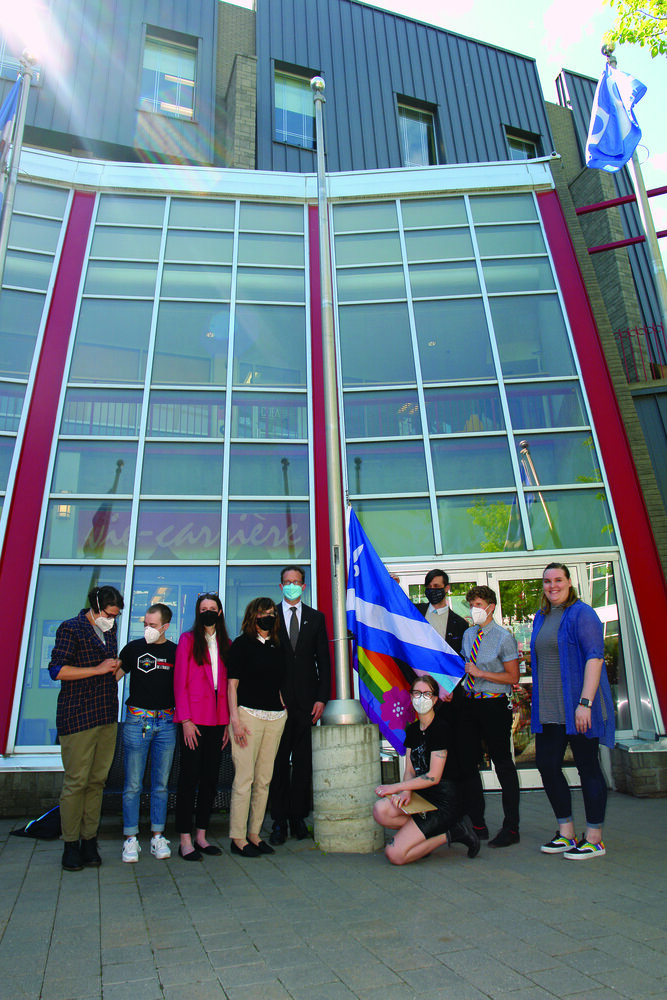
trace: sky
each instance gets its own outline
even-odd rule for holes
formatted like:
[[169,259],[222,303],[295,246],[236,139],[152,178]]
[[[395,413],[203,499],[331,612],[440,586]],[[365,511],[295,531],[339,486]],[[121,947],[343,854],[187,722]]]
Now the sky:
[[[599,79],[606,61],[600,52],[602,35],[614,25],[615,11],[600,0],[512,0],[508,3],[491,0],[385,0],[381,3],[370,4],[535,58],[545,99],[557,104],[555,80],[561,69],[567,69]],[[647,86],[647,93],[635,107],[636,116],[643,133],[638,155],[647,189],[667,185],[667,137],[665,104],[667,97],[667,56],[652,58],[646,49],[631,45],[623,45],[616,48],[618,68],[633,75]],[[656,230],[667,229],[667,194],[650,200]],[[667,262],[667,236],[660,241],[663,257]],[[241,6],[252,8],[253,0],[231,0]]]

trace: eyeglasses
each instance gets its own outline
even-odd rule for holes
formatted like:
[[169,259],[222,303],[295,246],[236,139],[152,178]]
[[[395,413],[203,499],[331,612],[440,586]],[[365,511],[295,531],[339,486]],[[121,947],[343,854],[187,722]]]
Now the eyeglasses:
[[115,620],[119,619],[122,615],[122,610],[115,614],[110,613],[105,609],[101,609],[100,613],[106,617],[110,619]]
[[431,692],[426,692],[412,689],[410,693],[412,697],[419,697],[419,696],[427,698],[432,701],[436,698]]

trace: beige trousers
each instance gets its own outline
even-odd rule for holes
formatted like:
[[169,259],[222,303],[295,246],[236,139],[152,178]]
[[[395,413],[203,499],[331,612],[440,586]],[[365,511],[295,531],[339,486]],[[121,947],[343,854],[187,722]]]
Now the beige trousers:
[[235,840],[245,840],[249,834],[259,836],[266,810],[269,788],[273,772],[274,762],[286,720],[286,715],[271,721],[259,719],[240,707],[239,716],[242,723],[248,729],[249,734],[246,746],[240,747],[231,734],[231,747],[235,773],[232,789],[230,812],[230,837]]
[[61,753],[65,773],[60,800],[62,839],[66,841],[78,841],[80,837],[87,840],[96,837],[100,819],[103,791],[114,756],[117,728],[116,722],[69,735],[60,736]]

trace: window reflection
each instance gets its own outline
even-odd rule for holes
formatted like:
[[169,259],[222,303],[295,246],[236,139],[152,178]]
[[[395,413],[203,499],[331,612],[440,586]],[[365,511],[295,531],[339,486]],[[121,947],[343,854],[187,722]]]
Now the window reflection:
[[225,384],[227,365],[227,348],[229,328],[229,307],[225,305],[217,306],[206,303],[162,302],[159,307],[152,378],[153,382],[179,384]]
[[203,501],[199,502],[170,500],[172,501],[144,501],[140,502],[135,558],[156,561],[186,560],[219,560],[220,546],[221,501]]
[[43,294],[5,290],[0,297],[0,375],[27,377],[30,370],[36,337],[40,326],[45,298]]
[[102,194],[100,198],[97,216],[97,223],[162,226],[164,214],[165,199],[161,197],[148,197],[114,194]]
[[[162,603],[171,608],[173,616],[166,637],[177,643],[180,633],[192,627],[197,597],[202,593],[218,591],[218,568],[214,566],[179,566],[143,566],[135,568],[129,614],[130,623],[128,641],[143,637],[143,615],[152,604]],[[229,621],[226,606],[225,615],[229,630]],[[231,635],[237,634],[230,630]]]
[[355,511],[363,527],[381,558],[385,559],[402,556],[431,555],[435,552],[429,500],[425,497],[404,500],[399,498],[359,500],[355,504]]
[[405,282],[403,268],[399,265],[388,267],[360,268],[339,269],[337,273],[337,288],[338,298],[340,302],[355,301],[392,299],[405,298]]
[[272,268],[264,267],[244,268],[238,268],[236,296],[238,300],[288,302],[303,302],[305,298],[305,272],[300,269],[289,270],[284,268]]
[[307,403],[305,395],[249,392],[244,393],[237,391],[233,394],[231,436],[241,438],[306,438],[308,434],[307,415]]
[[591,596],[591,604],[596,610],[602,622],[604,638],[604,658],[616,711],[616,729],[631,729],[631,720],[625,661],[623,638],[621,634],[613,564],[609,562],[587,563],[589,589]]
[[482,495],[442,496],[437,498],[437,504],[443,551],[447,553],[461,553],[500,552],[526,549],[516,495],[512,493],[489,493]]
[[556,287],[548,258],[512,258],[505,260],[490,260],[483,263],[483,272],[488,293],[550,290]]
[[7,487],[9,471],[14,450],[15,441],[15,437],[0,437],[0,491],[5,491]]
[[359,443],[347,445],[348,486],[352,494],[400,494],[427,491],[426,467],[422,440],[413,442]]
[[476,232],[479,251],[482,256],[502,256],[518,254],[546,253],[546,248],[539,224],[509,224],[503,225],[479,227]]
[[449,197],[447,198],[417,199],[403,200],[401,206],[403,224],[405,228],[459,225],[467,225],[467,219],[464,199],[460,197]]
[[471,262],[430,263],[410,266],[410,284],[413,297],[422,297],[451,295],[480,294],[479,280],[475,263]]
[[485,223],[525,221],[537,220],[537,212],[532,194],[475,195],[470,197],[470,202],[473,218],[476,224]]
[[[377,305],[346,306],[339,308],[339,317],[343,378],[344,385],[378,384],[415,382],[415,374],[408,312],[406,303],[394,304],[385,303]],[[391,350],[383,350],[382,345],[391,341]]]
[[426,382],[489,378],[495,375],[488,330],[481,299],[415,302],[414,311],[423,381]]
[[52,487],[52,492],[65,494],[70,493],[99,494],[105,487],[109,493],[131,494],[133,490],[137,448],[136,444],[121,442],[60,441],[58,449]]
[[223,446],[194,443],[146,443],[142,474],[141,493],[145,495],[186,495],[221,496],[222,489]]
[[609,508],[604,491],[599,488],[566,491],[546,489],[535,491],[524,488],[534,545],[536,549],[566,548],[579,548],[616,545],[616,541]]
[[0,431],[16,431],[19,425],[25,392],[25,385],[13,385],[8,383],[0,384]]
[[507,439],[503,437],[457,438],[433,440],[431,444],[435,479],[436,490],[471,489],[494,489],[515,485]]
[[8,250],[6,256],[3,283],[4,287],[11,286],[41,290],[45,291],[48,287],[54,262],[53,256],[49,255]]
[[506,386],[508,403],[513,426],[517,429],[563,427],[587,424],[581,392],[578,383],[574,382],[530,383],[524,385],[510,384]]
[[90,253],[92,257],[122,258],[129,259],[152,260],[157,261],[159,253],[161,238],[161,229],[151,229],[138,227],[102,226],[96,226],[92,241]]
[[442,261],[458,258],[473,258],[473,248],[471,236],[468,228],[462,229],[437,229],[406,231],[405,236],[406,250],[409,261],[432,260]]
[[14,213],[11,220],[9,236],[9,247],[29,250],[55,253],[58,243],[62,224],[60,220],[54,220],[25,215],[21,215]]
[[148,437],[180,437],[213,438],[224,436],[225,403],[223,390],[207,393],[164,391],[154,390],[150,396],[147,432]]
[[251,504],[246,502],[230,502],[228,513],[228,559],[282,559],[288,561],[308,558],[310,554],[310,539],[309,506],[307,502],[255,501]]
[[600,466],[592,436],[586,433],[561,433],[548,435],[532,434],[528,437],[514,438],[518,456],[525,466],[524,484],[547,484],[601,482]]
[[169,226],[173,227],[233,230],[234,226],[235,207],[234,203],[208,198],[194,198],[190,199],[172,198],[169,217]]
[[399,237],[397,232],[381,232],[377,233],[362,233],[351,235],[336,235],[335,240],[335,252],[337,265],[364,265],[387,263],[399,263],[401,259],[401,251]]
[[230,495],[243,496],[308,496],[308,453],[306,445],[285,447],[274,445],[263,445],[262,444],[232,444],[230,453],[229,490]]
[[348,438],[420,435],[422,431],[418,399],[416,391],[405,390],[394,392],[349,392],[344,395],[345,429]]
[[428,426],[430,434],[469,433],[502,430],[505,426],[497,387],[476,386],[472,388],[446,388],[430,389],[425,392]]
[[305,308],[242,305],[237,307],[235,318],[234,363],[234,382],[238,385],[253,385],[302,386],[306,384]]
[[142,395],[140,391],[97,388],[72,388],[67,390],[62,420],[61,434],[75,434],[125,436],[137,435],[139,431]]
[[157,270],[157,264],[130,262],[103,261],[89,260],[84,290],[85,294],[105,295],[142,296],[154,296]]
[[[575,372],[564,320],[559,302],[555,295],[527,295],[519,297],[511,296],[490,299],[490,307],[504,376],[571,375]],[[517,317],[521,317],[521,322],[517,322]]]
[[115,500],[105,496],[102,500],[74,500],[63,494],[62,498],[50,500],[47,511],[47,520],[42,553],[42,557],[56,559],[125,559],[127,555],[131,505],[129,501]]
[[144,377],[153,302],[92,299],[82,301],[78,322],[75,345],[71,365],[70,378],[75,381],[143,382]]

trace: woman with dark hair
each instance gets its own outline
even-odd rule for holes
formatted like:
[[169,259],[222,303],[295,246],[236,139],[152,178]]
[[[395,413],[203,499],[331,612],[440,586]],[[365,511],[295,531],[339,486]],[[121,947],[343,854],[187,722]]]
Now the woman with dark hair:
[[[444,844],[463,843],[468,849],[468,857],[473,858],[478,854],[481,845],[469,818],[463,815],[461,795],[457,782],[458,771],[450,751],[453,747],[454,735],[449,723],[439,714],[435,713],[439,692],[438,684],[432,676],[425,674],[416,678],[411,689],[412,705],[419,719],[407,727],[405,744],[407,752],[405,772],[402,782],[377,786],[375,793],[380,799],[373,807],[373,817],[378,824],[397,831],[395,837],[385,848],[385,855],[392,864],[403,865],[425,857]],[[408,811],[414,792],[436,808],[410,815]]]
[[[216,793],[222,752],[228,741],[227,662],[230,644],[219,595],[212,593],[198,595],[195,610],[195,620],[191,630],[182,634],[177,647],[174,675],[175,712],[174,721],[180,723],[180,764],[175,813],[175,827],[180,836],[179,856],[188,861],[201,861],[204,855],[221,855],[221,850],[207,841],[206,833]],[[191,836],[194,813],[196,831],[194,843]]]
[[103,791],[115,751],[118,712],[118,697],[115,673],[119,666],[116,622],[124,606],[123,598],[114,586],[93,587],[88,596],[88,609],[81,610],[77,617],[63,622],[58,628],[49,666],[50,677],[61,682],[57,705],[56,724],[65,771],[60,801],[63,846],[62,866],[65,871],[79,871],[85,866],[99,866],[101,862],[97,842]]
[[231,852],[247,858],[276,853],[274,849],[260,837],[276,755],[287,717],[280,690],[285,668],[282,649],[279,640],[280,625],[275,605],[270,598],[260,597],[250,602],[245,610],[241,634],[232,644],[228,664],[228,694],[230,721],[233,737],[231,745],[235,771],[231,800],[230,819]]
[[[604,645],[602,624],[594,609],[580,600],[572,584],[569,570],[563,563],[547,564],[543,576],[543,594],[540,608],[534,620],[531,641],[531,660],[533,675],[532,716],[531,724],[535,739],[536,763],[559,827],[551,841],[541,846],[542,853],[563,855],[567,860],[583,860],[602,856],[606,853],[602,835],[607,796],[606,782],[599,763],[599,743],[613,748],[615,733],[613,701],[604,663]],[[579,843],[575,838],[570,788],[561,769],[568,742],[580,777],[586,817],[586,830]]]

